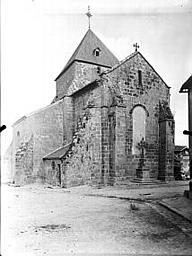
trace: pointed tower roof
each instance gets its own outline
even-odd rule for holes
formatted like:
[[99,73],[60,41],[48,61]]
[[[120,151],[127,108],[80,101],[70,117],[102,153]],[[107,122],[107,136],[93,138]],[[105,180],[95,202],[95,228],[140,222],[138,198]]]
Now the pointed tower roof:
[[55,80],[57,80],[69,67],[74,61],[84,62],[93,64],[107,67],[111,67],[120,62],[118,60],[113,54],[101,41],[93,32],[90,28],[88,30],[80,43],[71,57],[62,71]]

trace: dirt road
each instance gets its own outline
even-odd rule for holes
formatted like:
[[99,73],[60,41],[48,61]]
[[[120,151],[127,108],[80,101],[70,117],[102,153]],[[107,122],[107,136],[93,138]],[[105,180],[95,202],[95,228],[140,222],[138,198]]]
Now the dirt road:
[[5,185],[2,188],[2,256],[23,255],[27,256],[30,255],[36,256],[43,255],[53,255],[100,254],[158,254],[186,254],[191,255],[192,251],[192,246],[191,239],[183,233],[167,219],[154,210],[155,209],[148,204],[110,198],[95,197],[83,196],[62,190],[55,190],[38,186],[12,187]]

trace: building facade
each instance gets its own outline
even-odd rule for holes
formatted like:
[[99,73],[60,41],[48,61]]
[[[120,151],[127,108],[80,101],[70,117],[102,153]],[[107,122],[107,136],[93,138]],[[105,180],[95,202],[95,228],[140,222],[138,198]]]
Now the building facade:
[[189,148],[188,148],[185,146],[176,145],[175,147],[174,154],[174,176],[175,180],[180,180],[189,179],[190,174],[189,171]]
[[64,187],[84,184],[107,185],[121,184],[129,180],[172,180],[174,176],[174,119],[170,109],[170,89],[141,53],[136,50],[124,60],[119,62],[118,60],[89,28],[84,37],[68,62],[56,79],[56,95],[52,103],[47,107],[22,118],[13,125],[12,160],[12,178],[15,183],[23,184],[39,180]]
[[188,123],[189,131],[185,131],[185,134],[189,135],[189,147],[190,163],[190,179],[192,179],[192,74],[182,86],[180,90],[180,93],[188,93]]

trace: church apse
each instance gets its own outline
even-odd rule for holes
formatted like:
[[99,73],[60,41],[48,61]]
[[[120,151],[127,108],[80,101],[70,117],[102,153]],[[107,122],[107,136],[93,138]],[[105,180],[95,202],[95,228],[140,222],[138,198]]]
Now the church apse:
[[[23,132],[27,133],[27,138],[30,151],[29,159],[33,159],[33,170],[32,175],[54,183],[57,178],[56,170],[50,166],[50,161],[54,161],[59,167],[59,185],[70,186],[86,184],[97,185],[113,185],[132,180],[138,176],[138,170],[147,170],[149,179],[171,179],[173,167],[174,135],[174,121],[170,109],[170,89],[145,58],[138,50],[138,44],[134,45],[136,51],[120,62],[89,28],[86,34],[60,74],[56,77],[56,95],[52,103],[42,110],[37,111],[22,122],[19,136],[14,135],[14,151],[16,147],[16,141],[22,142]],[[51,155],[52,159],[46,159]],[[32,134],[34,140],[30,139]]]
[[[136,171],[138,168],[140,161],[141,150],[137,146],[143,138],[146,143],[144,151],[145,153],[145,166],[149,171],[148,177],[154,180],[160,178],[159,171],[162,163],[167,164],[169,161],[169,166],[165,172],[169,172],[168,176],[171,177],[171,169],[173,166],[172,158],[174,142],[174,125],[170,125],[170,132],[168,129],[164,130],[165,136],[168,136],[169,140],[169,148],[164,153],[169,160],[165,163],[165,158],[160,160],[159,155],[161,154],[159,144],[161,140],[159,132],[159,100],[166,101],[169,108],[169,91],[170,89],[152,67],[138,51],[137,51],[120,63],[120,65],[113,68],[108,72],[105,73],[106,85],[111,88],[112,105],[115,105],[116,124],[115,129],[115,146],[110,146],[114,148],[115,163],[109,165],[114,167],[115,181],[117,183],[127,179],[131,180],[137,177]],[[121,120],[121,124],[118,127],[118,120]],[[117,129],[121,126],[121,131]],[[114,125],[112,127],[110,124],[111,130]]]

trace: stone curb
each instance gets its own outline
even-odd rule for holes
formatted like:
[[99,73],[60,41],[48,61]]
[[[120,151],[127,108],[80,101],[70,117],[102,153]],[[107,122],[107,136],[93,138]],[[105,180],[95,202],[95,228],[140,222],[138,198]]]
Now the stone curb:
[[[95,194],[84,194],[84,196],[90,196],[101,197],[110,198],[114,198],[122,200],[127,200],[132,201],[130,200],[141,202],[149,202],[149,199],[133,198],[129,197],[115,196],[111,195]],[[175,213],[184,218],[191,223],[192,223],[192,220],[190,219],[186,216],[181,213],[181,212],[167,204],[167,203],[162,202],[158,202],[158,204]]]
[[175,213],[184,218],[191,223],[192,223],[192,220],[179,211],[173,207],[172,208],[169,204],[162,202],[158,202],[158,204]]
[[147,201],[146,199],[138,198],[127,197],[117,196],[111,195],[97,194],[82,194],[85,196],[101,197],[107,198],[111,198],[123,200],[130,200],[130,201],[132,200],[141,202],[145,202]]

